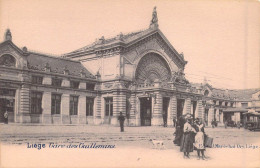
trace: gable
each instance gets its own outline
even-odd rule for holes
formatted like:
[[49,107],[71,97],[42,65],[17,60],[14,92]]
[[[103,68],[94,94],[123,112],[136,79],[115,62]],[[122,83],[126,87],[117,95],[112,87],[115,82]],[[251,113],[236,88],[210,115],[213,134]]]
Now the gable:
[[2,60],[6,59],[3,57],[8,57],[9,55],[10,61],[13,57],[14,58],[15,66],[16,68],[20,68],[27,67],[27,62],[26,58],[28,54],[29,53],[27,53],[20,49],[14,44],[10,41],[6,41],[0,44],[0,59]]
[[175,66],[174,70],[181,69],[183,69],[186,63],[187,63],[182,56],[182,55],[177,52],[172,46],[161,32],[159,29],[158,29],[148,34],[141,36],[139,36],[138,39],[134,39],[131,41],[129,43],[126,47],[122,55],[129,61],[134,64],[135,64],[138,59],[147,53],[151,52],[155,52],[166,58],[169,63],[174,62]]

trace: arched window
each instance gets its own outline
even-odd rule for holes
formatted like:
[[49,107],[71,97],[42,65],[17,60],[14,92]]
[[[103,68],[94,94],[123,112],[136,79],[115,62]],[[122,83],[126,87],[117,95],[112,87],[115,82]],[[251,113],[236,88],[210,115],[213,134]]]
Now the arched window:
[[16,60],[12,55],[6,54],[0,57],[0,66],[2,66],[15,67],[16,65]]
[[209,95],[209,91],[207,90],[205,90],[204,95],[204,96],[208,96]]

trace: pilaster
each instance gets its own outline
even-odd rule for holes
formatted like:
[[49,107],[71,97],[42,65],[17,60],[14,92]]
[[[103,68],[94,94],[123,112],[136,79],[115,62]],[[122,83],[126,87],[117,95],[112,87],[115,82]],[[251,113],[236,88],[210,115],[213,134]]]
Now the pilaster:
[[190,114],[191,112],[191,98],[186,98],[185,100],[185,104],[184,107],[185,105],[184,110],[184,114]]
[[19,114],[20,118],[20,122],[25,123],[29,123],[31,122],[30,113],[30,95],[29,86],[27,85],[22,85],[20,92],[20,110]]
[[42,123],[46,124],[50,124],[52,123],[51,108],[51,92],[43,92],[42,99]]
[[168,116],[168,119],[167,119],[170,125],[173,125],[173,118],[176,118],[177,120],[177,99],[176,95],[173,95],[170,99],[170,110],[169,110],[170,112]]
[[126,115],[126,93],[119,90],[115,91],[117,92],[113,92],[113,117],[111,119],[111,124],[114,125],[118,125],[118,117],[121,111],[125,117]]
[[197,117],[203,120],[204,122],[204,108],[202,104],[202,100],[198,100],[197,103],[197,108],[195,114],[196,119]]
[[102,104],[102,99],[100,94],[97,94],[97,95],[94,101],[94,108],[93,115],[94,125],[100,125],[102,122],[101,117],[101,113],[102,109],[104,106],[104,101]]
[[79,123],[82,124],[86,124],[86,96],[81,96],[83,95],[79,96],[78,109],[78,113]]
[[208,113],[208,125],[211,125],[212,120],[214,120],[214,108],[212,107],[210,107]]
[[62,123],[65,124],[70,124],[70,120],[69,109],[70,99],[70,95],[68,94],[63,94],[61,98],[61,111]]
[[153,101],[154,103],[152,117],[151,125],[163,125],[163,120],[162,113],[163,107],[162,108],[163,103],[162,105],[163,101],[162,103],[163,99],[162,96],[160,92],[155,92],[156,96],[156,100]]
[[130,126],[135,126],[136,125],[135,121],[136,119],[136,115],[135,117],[136,109],[135,111],[136,107],[136,98],[135,94],[131,94],[130,99],[130,107],[128,108],[130,108],[129,123]]

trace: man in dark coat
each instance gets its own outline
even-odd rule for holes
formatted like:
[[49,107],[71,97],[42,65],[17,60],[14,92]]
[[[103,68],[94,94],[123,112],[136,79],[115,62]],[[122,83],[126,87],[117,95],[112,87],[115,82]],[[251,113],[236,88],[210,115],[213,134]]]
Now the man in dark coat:
[[5,111],[4,116],[4,123],[7,124],[8,124],[8,113],[9,112]]
[[120,122],[120,126],[121,132],[124,132],[124,124],[125,118],[122,113],[121,111],[120,114],[118,118],[119,122]]
[[175,116],[173,119],[173,125],[176,129],[176,123],[177,121]]

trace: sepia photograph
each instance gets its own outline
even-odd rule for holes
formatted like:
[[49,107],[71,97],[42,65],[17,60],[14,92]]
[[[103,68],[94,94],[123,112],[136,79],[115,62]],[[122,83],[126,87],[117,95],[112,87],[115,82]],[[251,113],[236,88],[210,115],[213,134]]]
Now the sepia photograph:
[[118,168],[149,167],[163,168],[172,167],[260,167],[260,4],[258,0],[147,0],[96,0],[0,0],[0,167],[6,168],[17,167],[29,168],[78,167]]

